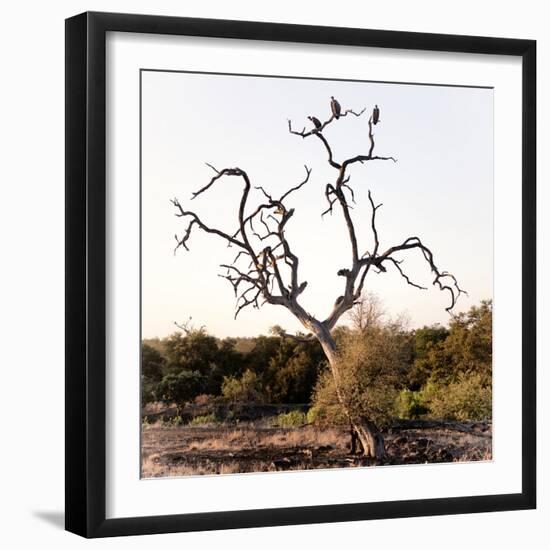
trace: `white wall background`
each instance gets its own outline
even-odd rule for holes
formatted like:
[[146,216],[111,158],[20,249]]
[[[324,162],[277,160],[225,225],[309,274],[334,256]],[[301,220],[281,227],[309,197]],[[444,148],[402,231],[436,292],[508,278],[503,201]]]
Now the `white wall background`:
[[[450,3],[429,0],[380,2],[342,0],[330,3],[281,0],[267,3],[244,0],[160,1],[60,1],[53,3],[26,1],[7,3],[2,10],[0,110],[0,332],[2,343],[1,365],[0,542],[5,548],[77,548],[96,545],[111,548],[157,548],[163,545],[209,548],[336,548],[351,544],[430,549],[546,547],[550,520],[550,483],[545,464],[550,460],[549,441],[550,406],[542,398],[549,386],[549,374],[543,370],[550,354],[539,344],[539,509],[534,511],[308,526],[127,538],[87,542],[63,531],[63,382],[64,172],[64,18],[85,10],[112,11],[389,29],[538,39],[539,183],[549,179],[549,161],[542,155],[550,146],[550,113],[545,99],[550,93],[550,38],[548,34],[548,15],[542,2],[483,2],[467,0]],[[542,249],[550,231],[550,219],[543,214],[550,204],[549,189],[539,186],[539,341],[543,342],[550,305],[548,291],[541,285],[550,262],[550,251]]]

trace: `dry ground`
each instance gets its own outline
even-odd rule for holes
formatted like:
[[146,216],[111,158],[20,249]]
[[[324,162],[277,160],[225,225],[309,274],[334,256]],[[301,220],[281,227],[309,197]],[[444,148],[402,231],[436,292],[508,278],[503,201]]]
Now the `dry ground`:
[[[349,436],[345,431],[336,429],[320,429],[310,425],[296,428],[284,428],[266,427],[264,422],[250,422],[237,425],[171,426],[159,422],[142,427],[142,476],[146,478],[171,476],[217,474],[364,466],[372,465],[371,461],[349,453]],[[387,457],[382,464],[412,464],[441,462],[490,460],[492,446],[491,425],[487,423],[451,424],[410,423],[394,427],[385,434]]]

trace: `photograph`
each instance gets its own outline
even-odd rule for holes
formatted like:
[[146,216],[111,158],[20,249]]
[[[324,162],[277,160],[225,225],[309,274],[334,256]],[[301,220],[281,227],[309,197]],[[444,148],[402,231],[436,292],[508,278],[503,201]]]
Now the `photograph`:
[[540,549],[550,526],[550,476],[539,475],[550,457],[550,407],[544,397],[550,380],[544,327],[549,327],[550,215],[550,154],[550,111],[543,103],[550,86],[550,34],[541,1],[512,4],[466,0],[453,9],[435,0],[327,3],[202,0],[198,2],[41,2],[34,0],[4,5],[2,113],[2,260],[3,365],[2,548],[86,550],[100,538],[102,550],[185,548],[236,550],[334,550],[360,544],[410,550]]
[[493,88],[258,75],[152,70],[140,70],[141,298],[141,479],[151,478],[482,461],[492,461],[493,236]]

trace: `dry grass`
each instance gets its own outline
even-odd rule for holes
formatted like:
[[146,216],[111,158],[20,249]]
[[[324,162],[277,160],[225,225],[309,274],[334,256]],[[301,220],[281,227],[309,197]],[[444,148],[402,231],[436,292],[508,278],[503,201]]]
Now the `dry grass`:
[[[159,423],[144,425],[142,433],[142,477],[157,477],[214,474],[226,474],[283,470],[297,470],[372,465],[370,461],[356,455],[350,455],[347,447],[349,440],[348,434],[339,429],[320,429],[310,425],[297,428],[275,428],[264,422],[250,423],[233,426],[223,425],[211,426],[169,426]],[[490,434],[473,434],[443,429],[409,429],[386,435],[388,457],[384,464],[415,464],[429,462],[474,461],[491,459],[492,440]]]
[[[145,478],[172,477],[176,477],[192,475],[204,475],[212,472],[203,468],[195,466],[165,464],[159,460],[159,454],[152,454],[143,459],[142,464],[142,477]],[[219,473],[235,473],[233,472],[224,472]]]
[[235,429],[224,431],[220,430],[216,432],[217,438],[203,437],[192,438],[188,450],[217,450],[238,451],[244,449],[251,449],[265,447],[280,448],[293,447],[308,447],[328,445],[345,446],[348,438],[340,431],[334,429],[320,430],[310,426],[297,429],[265,429],[260,432],[255,428]]

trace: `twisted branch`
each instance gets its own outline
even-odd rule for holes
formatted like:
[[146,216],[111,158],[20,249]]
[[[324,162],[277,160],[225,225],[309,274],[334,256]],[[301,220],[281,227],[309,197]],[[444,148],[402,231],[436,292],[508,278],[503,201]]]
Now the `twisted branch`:
[[[348,198],[355,204],[355,196],[347,170],[352,165],[377,160],[398,162],[393,156],[374,155],[375,144],[373,127],[379,120],[371,115],[368,121],[369,151],[340,161],[335,160],[331,145],[323,132],[336,121],[351,115],[361,117],[366,109],[357,112],[348,108],[336,118],[334,114],[323,122],[315,119],[317,126],[311,129],[294,130],[288,119],[288,132],[304,139],[314,136],[320,140],[328,155],[328,164],[337,171],[334,182],[327,183],[324,193],[328,206],[321,215],[332,214],[335,206],[339,206],[347,229],[351,252],[350,264],[336,273],[344,279],[343,293],[336,299],[331,312],[324,321],[320,321],[305,311],[298,302],[298,298],[306,288],[307,281],[299,282],[299,258],[292,250],[284,231],[294,213],[294,208],[288,208],[285,202],[291,194],[301,189],[310,180],[311,170],[305,165],[305,178],[276,199],[261,185],[254,188],[262,194],[264,201],[249,210],[248,201],[252,186],[247,173],[239,168],[225,168],[221,170],[207,164],[215,173],[208,183],[192,194],[192,201],[211,188],[224,177],[238,177],[244,182],[237,218],[239,228],[232,234],[207,225],[192,211],[184,210],[177,199],[171,200],[176,208],[176,216],[189,219],[183,237],[176,237],[175,253],[180,246],[188,250],[188,242],[195,227],[224,239],[229,245],[240,248],[231,264],[220,264],[227,271],[220,276],[228,280],[232,286],[236,297],[235,318],[247,306],[258,308],[264,303],[284,306],[296,316],[307,329],[317,334],[332,330],[342,315],[356,304],[362,293],[367,276],[372,266],[379,274],[387,271],[385,264],[392,264],[408,285],[423,290],[427,288],[412,281],[401,266],[403,260],[396,258],[395,254],[416,249],[420,251],[434,276],[432,284],[449,293],[452,300],[446,310],[451,313],[460,294],[467,294],[459,287],[456,277],[447,271],[442,271],[436,266],[432,251],[417,237],[410,237],[398,245],[390,247],[380,254],[380,241],[376,223],[376,214],[381,204],[376,205],[369,189],[368,196],[371,209],[371,228],[373,239],[373,249],[359,256],[359,244]],[[247,267],[241,267],[244,261]]]
[[[334,183],[328,183],[325,188],[325,197],[329,206],[322,212],[321,217],[328,213],[332,214],[337,203],[340,207],[347,228],[351,251],[351,263],[349,267],[339,269],[337,275],[344,277],[344,292],[336,300],[329,316],[323,321],[323,325],[331,331],[341,316],[355,305],[363,290],[366,278],[372,266],[379,272],[386,272],[385,262],[391,263],[410,286],[421,289],[426,288],[413,282],[401,267],[401,261],[393,257],[393,253],[414,248],[420,249],[435,276],[433,283],[442,290],[450,291],[451,303],[446,309],[449,313],[454,306],[459,295],[464,292],[458,285],[456,278],[451,273],[439,271],[434,262],[432,252],[418,239],[414,242],[409,239],[402,245],[388,249],[384,254],[379,254],[380,241],[376,225],[376,212],[382,205],[375,205],[369,189],[368,196],[371,208],[371,227],[374,243],[372,252],[366,251],[360,258],[358,252],[358,241],[355,226],[350,212],[351,207],[343,190],[348,191],[355,204],[355,196],[346,170],[355,163],[363,164],[370,161],[379,160],[398,162],[393,156],[382,156],[374,154],[375,144],[373,126],[376,122],[371,114],[368,121],[368,131],[369,149],[366,154],[359,154],[341,161],[335,160],[331,145],[323,132],[329,124],[338,119],[333,115],[319,126],[308,131],[304,127],[302,131],[294,130],[289,119],[288,128],[290,133],[305,138],[316,136],[322,143],[328,154],[328,164],[338,171]],[[365,113],[365,108],[358,113],[348,108],[339,118],[352,114],[357,117]]]
[[[299,184],[291,187],[278,198],[274,198],[261,186],[256,187],[268,201],[253,208],[252,213],[248,214],[248,201],[252,185],[247,173],[239,168],[226,168],[218,170],[210,164],[206,164],[216,173],[208,183],[192,194],[192,201],[209,190],[220,180],[225,177],[239,177],[244,183],[238,213],[238,229],[232,234],[210,226],[203,222],[195,212],[184,210],[177,198],[171,201],[176,208],[176,216],[188,218],[188,224],[182,237],[175,236],[177,244],[175,253],[180,246],[189,251],[188,242],[195,226],[208,233],[214,234],[240,249],[231,264],[220,264],[225,271],[221,277],[229,281],[234,291],[236,299],[235,318],[247,306],[258,308],[265,302],[293,308],[299,311],[299,306],[293,303],[307,286],[307,282],[299,283],[299,258],[293,253],[285,234],[285,228],[294,213],[294,209],[286,207],[285,202],[291,194],[299,190],[309,181],[312,170],[305,166],[306,175]],[[281,268],[281,261],[290,271],[290,280],[285,282],[285,274]],[[261,243],[265,241],[270,243],[259,249],[255,246],[254,239]],[[278,292],[274,293],[275,285]],[[246,269],[241,266],[247,264]]]

